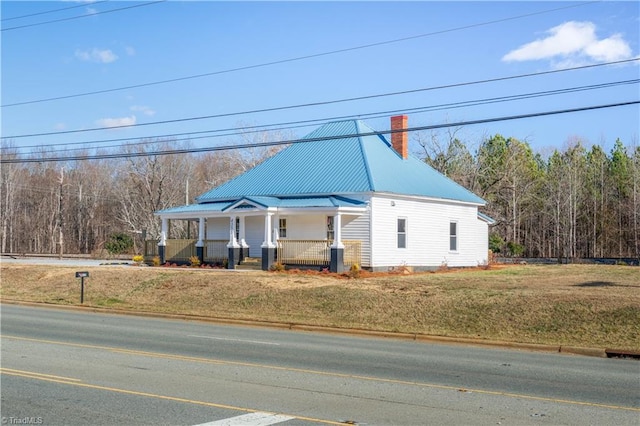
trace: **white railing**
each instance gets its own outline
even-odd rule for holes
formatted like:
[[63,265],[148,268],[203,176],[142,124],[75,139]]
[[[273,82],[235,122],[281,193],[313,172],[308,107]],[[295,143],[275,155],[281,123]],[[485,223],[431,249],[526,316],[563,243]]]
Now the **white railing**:
[[[280,239],[277,243],[277,261],[282,264],[299,265],[328,266],[330,262],[330,248],[333,242],[332,240],[300,240]],[[349,267],[354,264],[361,265],[361,241],[357,240],[343,240],[344,247],[344,265]]]

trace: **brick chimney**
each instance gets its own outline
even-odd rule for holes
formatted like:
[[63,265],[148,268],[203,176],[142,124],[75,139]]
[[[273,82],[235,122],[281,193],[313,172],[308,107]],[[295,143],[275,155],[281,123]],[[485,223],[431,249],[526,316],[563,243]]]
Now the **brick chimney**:
[[400,115],[391,117],[391,140],[392,146],[399,155],[404,159],[408,159],[408,135],[406,131],[398,131],[400,130],[407,129],[408,119],[408,115]]

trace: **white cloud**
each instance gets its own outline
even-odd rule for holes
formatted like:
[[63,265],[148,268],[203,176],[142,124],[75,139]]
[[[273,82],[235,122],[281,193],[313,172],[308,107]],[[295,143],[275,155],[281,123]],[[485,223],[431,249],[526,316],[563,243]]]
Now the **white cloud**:
[[609,38],[595,42],[587,47],[585,51],[588,55],[596,60],[607,61],[612,61],[629,58],[633,55],[629,46],[622,38],[621,34],[615,34]]
[[136,52],[134,48],[130,46],[126,46],[125,49],[126,54],[129,56],[135,56]]
[[155,115],[156,111],[150,108],[150,107],[138,105],[134,105],[130,107],[130,110],[136,112],[140,112],[144,114],[144,115],[151,116]]
[[113,118],[103,118],[96,121],[96,124],[101,127],[111,128],[120,127],[131,126],[136,124],[136,117],[137,116],[133,115],[129,117]]
[[55,130],[58,131],[66,130],[66,124],[61,122],[55,124],[54,127]]
[[525,44],[503,56],[502,60],[506,62],[540,60],[548,59],[558,61],[563,65],[605,61],[606,62],[628,59],[632,57],[632,53],[628,43],[624,40],[620,34],[616,34],[604,39],[598,39],[596,33],[596,26],[591,22],[583,22],[569,21],[548,30],[547,37]]
[[100,63],[108,63],[113,62],[118,59],[118,56],[114,54],[111,50],[107,49],[102,50],[97,48],[94,48],[90,50],[76,50],[75,57],[83,61],[88,61]]

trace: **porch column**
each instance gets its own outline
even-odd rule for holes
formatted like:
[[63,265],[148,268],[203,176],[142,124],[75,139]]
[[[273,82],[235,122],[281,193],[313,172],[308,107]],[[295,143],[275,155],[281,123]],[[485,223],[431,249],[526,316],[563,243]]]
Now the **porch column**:
[[158,244],[158,253],[160,260],[161,265],[166,262],[166,250],[169,221],[167,218],[162,218],[161,225],[161,229],[160,240]]
[[235,269],[235,266],[239,263],[240,253],[240,246],[236,238],[236,216],[230,216],[230,237],[228,245],[227,243],[228,251],[228,260],[227,269]]
[[198,240],[196,243],[196,254],[201,264],[204,264],[204,240],[206,239],[205,232],[205,218],[200,216],[199,221],[198,236]]
[[266,212],[265,217],[264,229],[265,231],[265,238],[263,244],[261,245],[262,251],[262,270],[269,270],[275,261],[275,257],[276,247],[272,240],[272,219],[273,213]]
[[334,241],[330,248],[330,272],[341,273],[344,271],[344,246],[341,239],[341,214],[337,213],[334,217]]
[[274,214],[272,223],[273,229],[273,240],[276,245],[280,237],[279,234],[279,228],[280,228],[279,224],[280,220],[280,215],[278,214]]
[[240,261],[244,260],[245,257],[249,257],[249,246],[246,242],[245,215],[240,216],[240,220],[239,227],[240,225],[239,233],[240,241],[239,243],[241,247],[240,256]]

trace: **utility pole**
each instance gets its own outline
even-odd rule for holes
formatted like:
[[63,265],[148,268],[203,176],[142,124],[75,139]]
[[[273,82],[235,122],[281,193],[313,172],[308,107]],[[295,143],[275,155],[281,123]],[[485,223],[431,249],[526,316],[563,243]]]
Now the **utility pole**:
[[64,172],[64,168],[62,167],[60,172],[59,185],[59,195],[58,218],[59,239],[58,242],[59,248],[58,255],[59,259],[62,259],[63,253],[64,240],[63,235],[63,188]]
[[[187,177],[186,181],[185,192],[185,204],[189,206],[189,180]],[[190,228],[191,230],[191,221],[187,219],[187,238],[190,239],[191,237]]]

